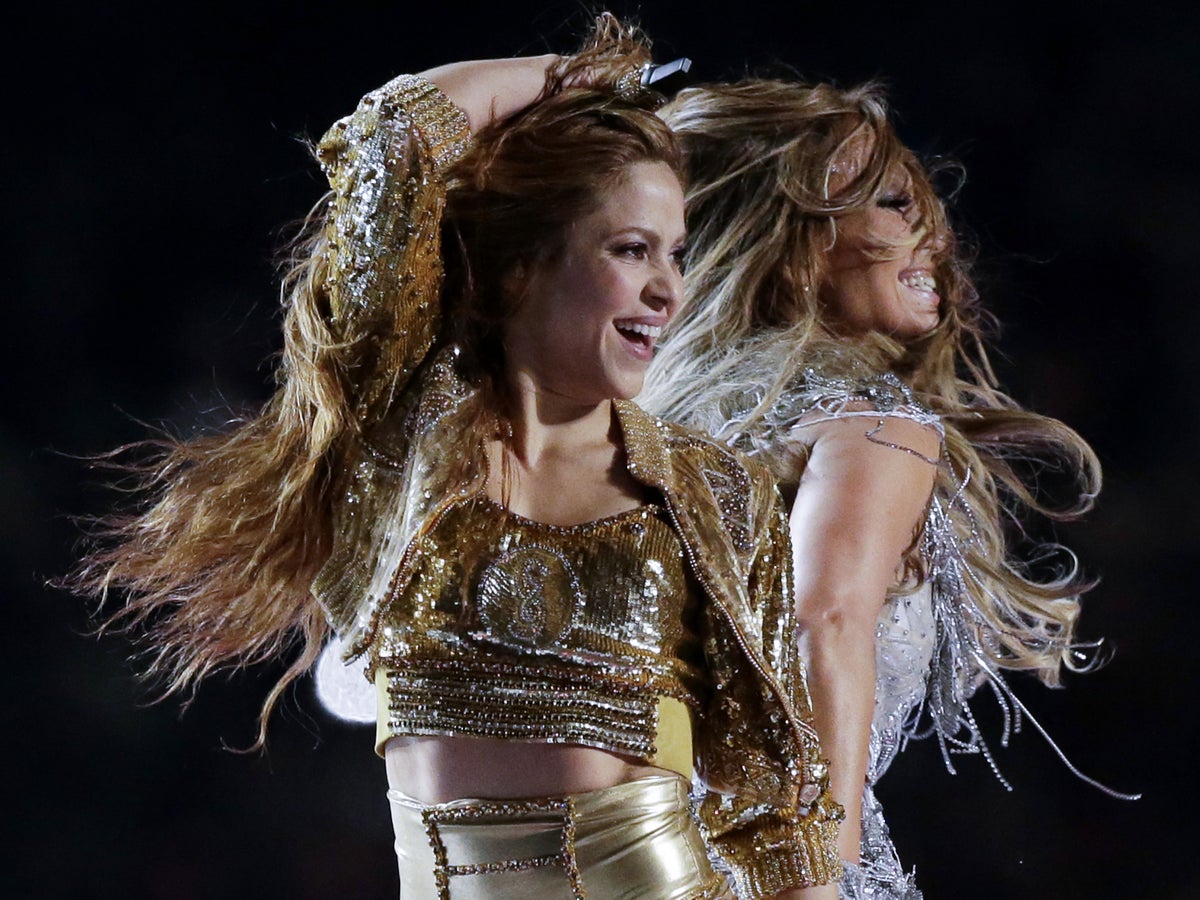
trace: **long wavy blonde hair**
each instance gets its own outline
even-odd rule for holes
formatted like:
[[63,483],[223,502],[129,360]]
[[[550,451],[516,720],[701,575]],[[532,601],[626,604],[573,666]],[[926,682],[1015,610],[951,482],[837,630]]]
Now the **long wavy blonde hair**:
[[[256,748],[264,745],[269,714],[286,688],[313,665],[330,630],[309,586],[331,550],[335,476],[360,427],[355,414],[355,362],[370,349],[340,340],[330,307],[326,245],[328,197],[315,206],[291,249],[282,284],[284,345],[276,373],[277,389],[260,412],[236,420],[223,432],[185,440],[170,438],[123,447],[97,460],[127,477],[129,491],[141,502],[133,511],[97,520],[92,545],[75,571],[60,583],[75,592],[105,600],[112,591],[126,598],[124,605],[104,618],[101,628],[133,629],[149,653],[144,674],[164,684],[163,695],[192,691],[212,672],[279,658],[300,647],[262,706]],[[621,76],[649,60],[649,41],[641,31],[604,14],[580,51],[550,69],[540,101],[509,119],[480,130],[468,153],[447,176],[445,326],[440,339],[461,345],[467,376],[475,380],[486,403],[503,400],[496,379],[503,366],[495,334],[508,312],[496,287],[507,268],[536,254],[552,253],[570,221],[587,212],[606,185],[630,162],[658,159],[680,170],[679,148],[647,96],[627,97],[616,90]],[[481,410],[476,424],[496,423],[496,411]]]
[[[939,466],[937,490],[949,498],[966,485],[952,511],[957,527],[974,536],[966,545],[969,591],[991,634],[982,642],[999,666],[1034,671],[1045,684],[1058,684],[1062,667],[1080,667],[1074,633],[1084,582],[1073,554],[1058,546],[1025,542],[1018,551],[1006,535],[1007,520],[1023,523],[1030,512],[1054,519],[1072,519],[1090,508],[1101,483],[1098,459],[1086,442],[1063,422],[1023,409],[998,389],[983,340],[988,323],[969,274],[969,254],[955,237],[928,171],[894,133],[882,89],[874,83],[850,89],[791,81],[756,79],[684,90],[662,113],[683,144],[687,169],[688,252],[684,287],[689,300],[665,336],[639,401],[654,413],[700,428],[757,454],[773,468],[786,493],[798,483],[807,457],[768,425],[772,410],[812,368],[829,377],[891,372],[907,383],[944,424],[946,465]],[[942,303],[938,326],[915,339],[847,331],[819,299],[840,217],[880,201],[900,175],[911,193],[912,245],[929,244]],[[1069,503],[1054,505],[1039,496],[1033,485],[1039,465],[1067,470],[1076,484]],[[923,574],[918,540],[905,555],[906,571]],[[852,157],[853,176],[839,178]],[[880,245],[881,256],[898,248]]]

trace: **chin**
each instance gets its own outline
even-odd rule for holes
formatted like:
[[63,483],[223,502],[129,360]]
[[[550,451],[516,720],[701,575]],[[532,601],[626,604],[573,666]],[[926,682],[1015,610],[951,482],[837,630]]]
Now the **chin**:
[[940,323],[936,320],[930,324],[924,323],[913,323],[899,329],[894,332],[894,336],[905,341],[913,341],[923,339],[932,333]]
[[630,400],[637,396],[643,388],[645,377],[645,371],[624,371],[619,373],[615,373],[608,380],[609,397],[613,399]]

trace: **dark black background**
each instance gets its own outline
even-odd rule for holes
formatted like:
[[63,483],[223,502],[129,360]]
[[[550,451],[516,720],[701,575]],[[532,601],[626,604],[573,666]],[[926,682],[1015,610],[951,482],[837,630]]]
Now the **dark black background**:
[[[207,684],[186,716],[135,683],[126,640],[89,638],[82,603],[40,585],[69,566],[76,532],[66,515],[103,512],[113,501],[84,466],[61,454],[90,454],[146,434],[135,418],[188,432],[265,398],[277,333],[273,256],[282,225],[301,216],[323,188],[297,137],[314,137],[387,77],[454,59],[570,49],[582,9],[575,3],[113,3],[32,3],[5,14],[2,287],[5,418],[0,432],[5,728],[6,897],[395,897],[396,889],[381,763],[370,754],[371,731],[341,727],[319,713],[308,684],[284,705],[267,756],[238,756],[222,748],[251,742],[254,712],[273,671]],[[903,857],[916,866],[928,898],[1200,897],[1192,831],[1195,660],[1189,572],[1197,558],[1196,397],[1198,186],[1193,120],[1200,107],[1200,68],[1192,62],[1200,16],[1139,3],[1101,12],[1090,4],[928,3],[735,3],[724,7],[648,4],[641,14],[663,57],[690,54],[702,79],[728,76],[775,60],[817,79],[887,78],[906,140],[925,152],[953,152],[970,172],[958,209],[982,243],[982,289],[1003,323],[999,373],[1018,399],[1072,423],[1094,442],[1107,468],[1106,491],[1090,520],[1062,531],[1103,583],[1087,600],[1084,635],[1109,637],[1116,660],[1056,693],[1016,678],[1018,691],[1081,768],[1117,786],[1147,792],[1135,805],[1110,799],[1072,778],[1037,735],[1025,732],[997,757],[1017,790],[1006,794],[977,757],[960,760],[958,777],[946,774],[933,744],[910,747],[881,789]]]

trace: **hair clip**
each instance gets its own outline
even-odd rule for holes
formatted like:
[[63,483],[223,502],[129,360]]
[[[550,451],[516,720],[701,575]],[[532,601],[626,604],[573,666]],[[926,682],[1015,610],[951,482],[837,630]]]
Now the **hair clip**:
[[654,91],[669,99],[680,90],[687,85],[690,80],[691,58],[682,57],[660,65],[649,64],[643,67],[641,86]]
[[665,104],[670,97],[687,84],[692,61],[688,58],[682,57],[670,62],[659,65],[647,63],[639,67],[630,69],[621,75],[616,84],[616,94],[628,102],[640,104],[650,102],[657,108]]

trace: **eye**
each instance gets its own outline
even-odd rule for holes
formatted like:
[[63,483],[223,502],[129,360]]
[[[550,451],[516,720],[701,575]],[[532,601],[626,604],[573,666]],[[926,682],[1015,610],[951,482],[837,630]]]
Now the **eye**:
[[647,258],[649,251],[648,245],[644,242],[637,241],[619,245],[615,250],[617,255],[631,259],[642,260]]
[[904,215],[913,204],[913,199],[911,195],[904,193],[895,193],[882,196],[877,202],[877,206],[883,208],[896,210]]

